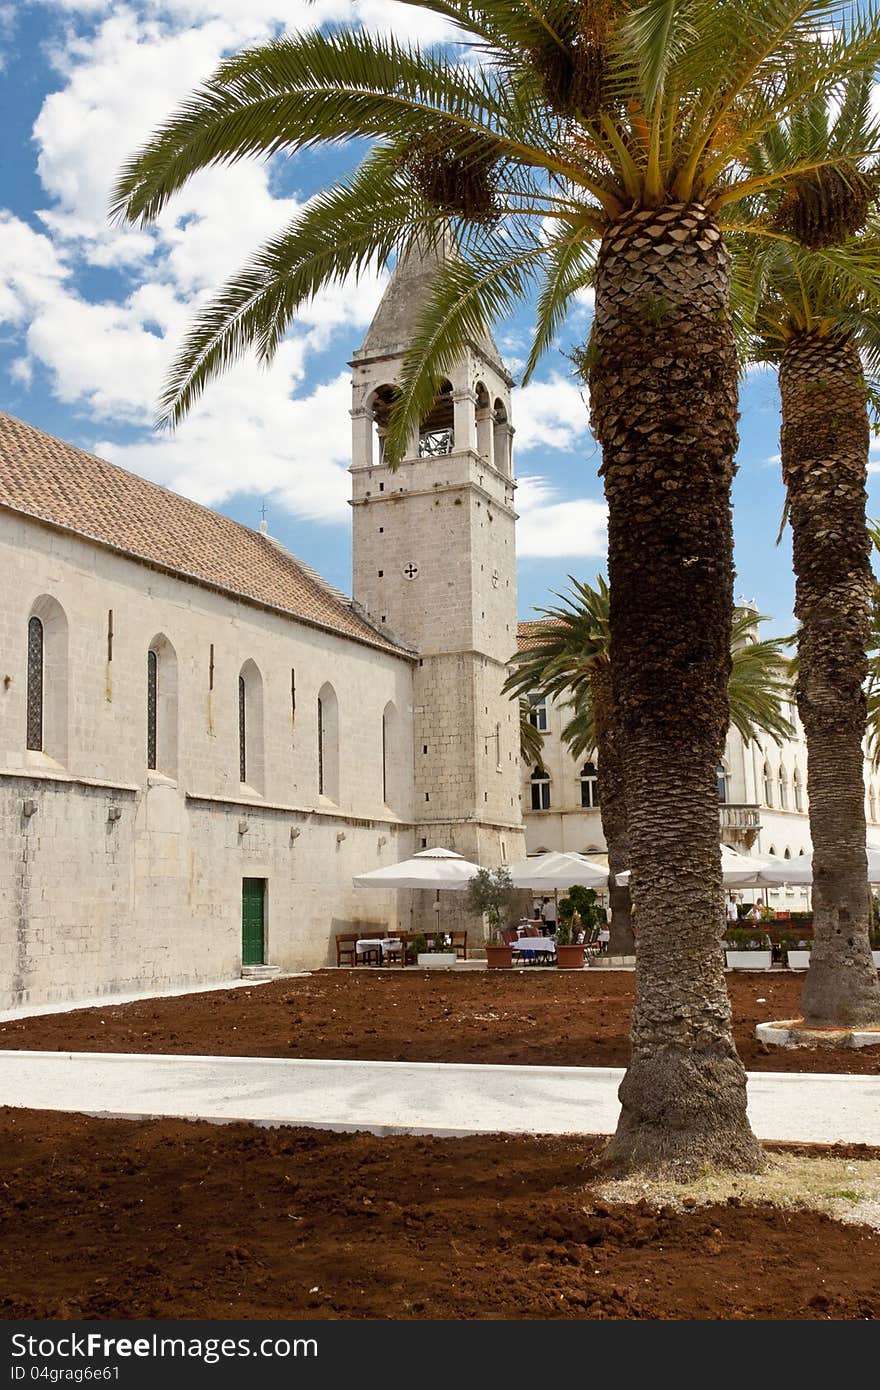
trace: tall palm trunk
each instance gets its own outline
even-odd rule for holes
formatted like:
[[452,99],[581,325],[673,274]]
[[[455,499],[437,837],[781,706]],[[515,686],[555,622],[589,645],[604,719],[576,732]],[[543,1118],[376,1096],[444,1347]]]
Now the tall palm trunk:
[[798,705],[807,740],[809,813],[813,851],[814,946],[801,1000],[807,1022],[819,1024],[875,1024],[880,1022],[880,990],[869,944],[870,895],[867,881],[865,795],[862,745],[866,727],[865,683],[871,585],[870,548],[865,512],[869,436],[865,386],[858,352],[848,337],[804,333],[787,345],[779,370],[782,410],[782,466],[790,507],[796,580],[796,615],[800,619]]
[[720,940],[723,922],[716,769],[727,731],[733,572],[730,490],[737,437],[737,367],[729,313],[729,258],[718,229],[703,206],[676,204],[627,214],[605,235],[598,259],[590,376],[594,428],[601,443],[609,519],[611,665],[624,761],[630,840],[631,887],[638,937],[631,1062],[620,1088],[622,1115],[606,1156],[613,1166],[670,1167],[688,1174],[705,1162],[744,1170],[759,1167],[763,1159],[746,1117],[746,1076],[733,1043]]
[[609,903],[611,910],[609,953],[616,955],[630,954],[633,949],[630,889],[616,884],[616,875],[629,868],[629,840],[623,764],[613,696],[611,672],[607,664],[597,664],[589,675],[598,759],[599,805],[601,822],[607,849],[609,872]]

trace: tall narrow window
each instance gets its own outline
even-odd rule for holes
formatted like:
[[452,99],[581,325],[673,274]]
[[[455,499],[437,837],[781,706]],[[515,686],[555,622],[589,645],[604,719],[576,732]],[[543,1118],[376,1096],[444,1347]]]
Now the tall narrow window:
[[589,762],[584,765],[580,774],[581,805],[583,808],[594,809],[599,807],[599,787],[597,769],[593,763]]
[[324,758],[323,737],[324,733],[323,724],[323,703],[320,696],[317,701],[317,744],[318,766],[318,795],[324,795]]
[[158,698],[158,656],[156,651],[151,649],[148,653],[147,682],[147,766],[149,770],[157,770],[157,720]]
[[247,783],[247,698],[246,683],[243,675],[240,675],[238,684],[239,694],[239,753],[240,783]]
[[801,778],[799,769],[795,768],[793,775],[793,789],[795,808],[798,812],[803,812],[803,795]]
[[239,699],[239,768],[240,780],[251,792],[265,796],[265,761],[263,681],[259,668],[252,659],[247,659],[240,669],[238,689]]
[[784,767],[780,765],[778,779],[779,805],[781,809],[788,809],[788,787],[786,775]]
[[544,768],[538,766],[534,769],[531,779],[531,809],[537,811],[550,809],[550,777]]
[[772,807],[774,803],[773,798],[773,777],[769,762],[765,762],[763,768],[763,780],[764,802],[768,807]]
[[318,793],[337,803],[340,797],[339,758],[339,714],[337,697],[332,685],[328,682],[321,687],[317,702],[318,723],[317,736],[318,770]]
[[29,619],[28,630],[27,689],[27,749],[35,751],[43,751],[43,692],[44,670],[44,636],[43,625],[39,617],[33,616]]
[[382,726],[382,784],[383,804],[388,804],[387,751],[387,735],[386,718],[383,713]]
[[26,746],[29,751],[40,753],[62,765],[66,764],[68,755],[68,625],[65,612],[53,596],[44,594],[35,600],[28,616],[26,664]]
[[533,693],[528,696],[530,711],[528,717],[530,722],[539,732],[547,732],[547,702],[545,697],[538,693]]
[[293,729],[295,725],[296,713],[296,692],[295,669],[291,667],[291,680],[290,684],[291,706],[291,728]]
[[723,804],[727,803],[729,798],[728,789],[728,775],[727,770],[723,762],[719,762],[716,768],[716,778],[719,803]]

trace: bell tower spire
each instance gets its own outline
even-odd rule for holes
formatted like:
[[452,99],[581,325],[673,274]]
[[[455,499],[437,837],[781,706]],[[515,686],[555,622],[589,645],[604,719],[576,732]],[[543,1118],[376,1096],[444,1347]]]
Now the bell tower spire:
[[457,253],[450,239],[438,245],[411,250],[397,265],[362,345],[353,357],[352,420],[353,594],[366,612],[420,652],[414,683],[416,838],[448,846],[488,866],[524,855],[519,793],[519,707],[500,692],[516,642],[515,510],[510,396],[512,383],[488,327],[463,346],[427,415],[415,427],[399,469],[391,471],[382,458],[384,433],[407,347],[441,261]]

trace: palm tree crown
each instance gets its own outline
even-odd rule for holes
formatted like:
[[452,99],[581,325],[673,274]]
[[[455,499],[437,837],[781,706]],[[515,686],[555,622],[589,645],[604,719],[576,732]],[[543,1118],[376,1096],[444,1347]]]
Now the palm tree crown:
[[[594,698],[592,677],[599,671],[611,672],[609,615],[610,593],[606,580],[600,574],[595,588],[570,576],[570,592],[557,596],[560,604],[537,610],[542,620],[531,629],[528,646],[512,656],[513,668],[504,689],[521,697],[536,692],[551,698],[568,697],[566,701],[574,713],[561,734],[576,759],[594,753],[599,739],[596,720],[611,717]],[[736,608],[733,617],[729,687],[730,721],[747,744],[763,733],[778,743],[793,735],[794,729],[783,713],[783,703],[793,699],[789,661],[784,653],[790,639],[770,638],[758,640],[754,635],[757,625],[769,619],[748,608]]]
[[199,314],[169,375],[161,406],[166,422],[179,421],[211,379],[248,349],[269,361],[298,309],[329,283],[405,252],[415,239],[436,242],[453,223],[460,253],[440,271],[407,359],[386,445],[390,463],[402,455],[411,422],[431,406],[436,385],[458,345],[528,295],[537,294],[537,325],[526,376],[557,330],[574,295],[588,280],[593,246],[627,210],[698,201],[716,218],[794,241],[802,226],[796,217],[775,231],[750,216],[758,198],[777,189],[798,205],[808,178],[829,179],[874,151],[845,147],[816,154],[792,149],[764,170],[749,166],[749,151],[810,96],[827,100],[854,66],[872,67],[880,55],[880,29],[873,3],[855,7],[832,0],[646,0],[639,5],[592,0],[404,0],[448,19],[460,43],[431,53],[356,29],[328,29],[278,40],[227,59],[123,169],[114,193],[114,213],[133,223],[149,223],[199,168],[364,137],[373,143],[355,172],[312,200],[290,226],[269,241]]

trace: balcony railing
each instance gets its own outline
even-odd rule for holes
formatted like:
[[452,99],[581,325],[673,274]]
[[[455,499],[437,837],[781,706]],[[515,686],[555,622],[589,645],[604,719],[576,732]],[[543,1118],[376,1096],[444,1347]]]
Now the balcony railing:
[[724,803],[719,806],[719,815],[721,830],[757,831],[761,829],[760,808],[752,804],[740,804]]

